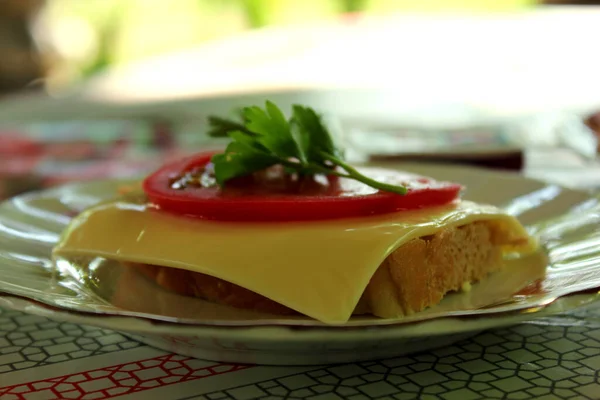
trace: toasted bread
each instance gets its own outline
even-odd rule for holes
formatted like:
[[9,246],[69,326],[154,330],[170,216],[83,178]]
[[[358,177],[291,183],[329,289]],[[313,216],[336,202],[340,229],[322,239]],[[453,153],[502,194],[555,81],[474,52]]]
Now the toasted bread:
[[[457,227],[446,228],[430,236],[413,239],[398,248],[382,263],[370,281],[353,314],[371,314],[386,318],[408,315],[421,311],[440,302],[447,293],[459,290],[485,278],[489,274],[501,268],[503,259],[502,246],[513,244],[515,239],[507,236],[493,224],[484,221],[480,221]],[[283,315],[290,315],[296,312],[274,301],[234,284],[204,274],[179,269],[142,264],[129,264],[164,288],[186,295],[198,297],[208,301],[240,308]]]

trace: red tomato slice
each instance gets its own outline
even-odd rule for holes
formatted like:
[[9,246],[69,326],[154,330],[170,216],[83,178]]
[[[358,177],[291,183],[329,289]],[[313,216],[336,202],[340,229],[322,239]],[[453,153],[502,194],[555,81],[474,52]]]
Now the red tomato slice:
[[458,196],[462,186],[455,183],[434,181],[433,179],[398,171],[376,168],[359,168],[361,172],[377,180],[393,184],[402,184],[408,188],[407,194],[401,195],[379,191],[352,179],[320,176],[305,182],[299,182],[288,176],[261,180],[251,176],[229,181],[223,188],[217,186],[185,185],[178,189],[173,188],[173,183],[192,171],[210,167],[211,154],[204,153],[164,166],[144,180],[143,189],[152,203],[162,210],[207,219],[233,221],[284,221],[313,220],[356,217],[443,205],[455,200]]

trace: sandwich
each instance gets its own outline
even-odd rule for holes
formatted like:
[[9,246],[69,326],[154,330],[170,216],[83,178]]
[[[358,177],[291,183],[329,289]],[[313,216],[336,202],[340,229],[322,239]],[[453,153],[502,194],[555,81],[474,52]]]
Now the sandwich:
[[537,244],[517,219],[498,208],[461,199],[462,185],[395,170],[348,165],[319,115],[309,107],[294,106],[289,120],[274,104],[267,102],[265,108],[251,107],[244,109],[241,122],[212,117],[211,136],[227,136],[231,140],[223,152],[198,154],[163,166],[136,185],[126,188],[112,199],[87,209],[72,220],[53,251],[55,258],[106,258],[135,269],[162,288],[227,306],[283,315],[303,315],[330,324],[344,324],[354,315],[372,315],[384,318],[402,318],[438,304],[448,293],[464,291],[504,266],[506,258],[527,254],[536,250]]

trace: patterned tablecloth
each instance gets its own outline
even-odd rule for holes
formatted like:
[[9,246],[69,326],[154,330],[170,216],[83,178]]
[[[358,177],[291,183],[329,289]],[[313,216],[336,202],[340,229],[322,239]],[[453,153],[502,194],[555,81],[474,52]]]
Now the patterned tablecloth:
[[93,327],[62,323],[13,311],[0,310],[0,400],[67,399],[107,399],[114,398],[182,400],[253,399],[437,399],[452,400],[487,399],[600,399],[600,306],[552,318],[485,332],[450,346],[424,353],[378,361],[332,366],[294,367],[274,367],[226,364],[199,360],[167,353],[136,342],[118,333]]
[[[225,364],[199,360],[167,353],[139,343],[118,333],[94,327],[63,323],[0,308],[0,400],[87,399],[129,398],[134,399],[274,399],[278,398],[315,399],[432,399],[455,400],[482,399],[600,399],[600,307],[594,307],[559,316],[485,332],[450,346],[419,354],[385,360],[333,366],[291,367],[275,367]],[[591,188],[600,188],[600,165],[559,152],[555,153],[530,153],[525,174],[570,185]]]

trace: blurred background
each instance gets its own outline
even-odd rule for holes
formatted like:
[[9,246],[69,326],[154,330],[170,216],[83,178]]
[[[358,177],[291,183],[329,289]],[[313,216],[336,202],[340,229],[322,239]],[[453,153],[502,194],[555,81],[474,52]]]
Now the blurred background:
[[462,11],[499,13],[521,9],[561,4],[600,4],[593,1],[477,0],[303,0],[177,0],[168,2],[157,0],[2,0],[0,6],[0,92],[4,95],[43,84],[51,89],[73,84],[106,69],[180,50],[193,48],[210,41],[240,34],[246,31],[272,26],[306,25],[313,22],[343,18],[351,19],[360,15],[387,15],[413,11],[435,13],[447,11]]
[[[340,119],[356,159],[401,159],[405,157],[448,161],[457,155],[486,166],[525,169],[524,149],[532,147],[568,147],[583,164],[596,157],[600,102],[597,74],[600,66],[597,45],[600,10],[599,1],[477,0],[0,0],[0,163],[0,197],[72,180],[143,173],[158,163],[187,151],[222,145],[208,141],[200,133],[207,113],[226,113],[234,107],[270,98],[285,106],[295,102],[306,102]],[[545,168],[539,167],[532,175],[543,176]]]

